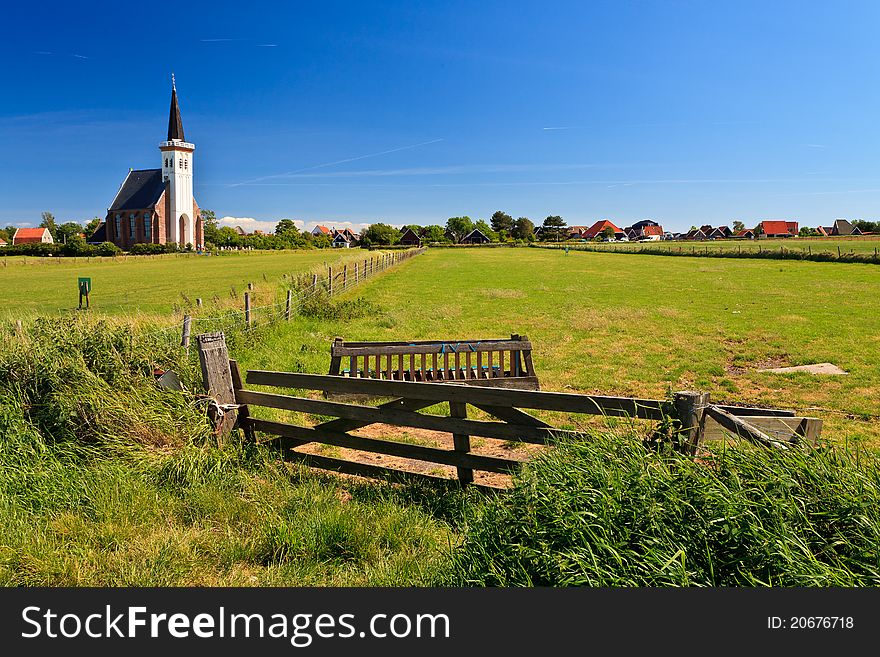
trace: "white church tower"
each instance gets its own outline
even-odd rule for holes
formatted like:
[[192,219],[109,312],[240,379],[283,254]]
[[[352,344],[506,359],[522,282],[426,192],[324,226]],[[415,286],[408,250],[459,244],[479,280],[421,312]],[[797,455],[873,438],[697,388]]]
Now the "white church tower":
[[195,230],[193,187],[193,155],[196,145],[185,140],[174,78],[172,74],[172,94],[167,139],[159,145],[162,157],[162,181],[167,183],[168,205],[170,216],[166,217],[166,242],[175,242],[181,247],[191,244],[196,245],[198,237]]

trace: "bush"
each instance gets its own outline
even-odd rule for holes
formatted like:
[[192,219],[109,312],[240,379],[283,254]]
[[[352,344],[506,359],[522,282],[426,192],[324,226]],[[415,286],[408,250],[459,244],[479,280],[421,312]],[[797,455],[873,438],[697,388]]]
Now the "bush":
[[106,257],[115,256],[122,252],[120,248],[111,242],[106,241],[97,246],[97,255]]
[[150,243],[141,243],[133,245],[129,250],[130,255],[154,255],[166,253],[166,245]]
[[502,586],[877,586],[880,582],[880,484],[877,459],[836,449],[773,451],[744,447],[715,450],[704,461],[646,450],[638,439],[598,434],[553,449],[528,466],[509,495],[492,500],[471,520],[464,542],[453,554],[453,576],[444,584]]

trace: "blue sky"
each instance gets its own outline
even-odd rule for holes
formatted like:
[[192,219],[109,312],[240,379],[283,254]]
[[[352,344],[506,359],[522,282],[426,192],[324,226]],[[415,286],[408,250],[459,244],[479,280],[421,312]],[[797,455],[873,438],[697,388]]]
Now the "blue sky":
[[4,10],[4,83],[0,91],[0,224],[35,224],[44,209],[63,221],[102,216],[129,168],[159,167],[158,143],[165,137],[172,70],[176,75],[186,135],[196,145],[195,190],[198,203],[220,215],[274,224],[280,218],[329,223],[442,223],[455,214],[487,219],[497,208],[536,221],[557,213],[573,226],[608,217],[620,225],[651,217],[674,231],[696,224],[785,218],[816,226],[840,217],[880,218],[880,86],[878,82],[880,2],[502,2],[252,3],[63,3],[18,3]]

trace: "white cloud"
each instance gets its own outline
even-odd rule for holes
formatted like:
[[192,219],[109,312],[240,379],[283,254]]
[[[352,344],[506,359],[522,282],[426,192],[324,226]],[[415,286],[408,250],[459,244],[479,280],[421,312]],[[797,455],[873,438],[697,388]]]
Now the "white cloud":
[[[272,233],[280,219],[262,220],[250,217],[242,217],[224,216],[217,221],[219,226],[240,227],[249,233],[260,230],[266,233]],[[360,222],[325,220],[314,220],[306,221],[294,218],[293,223],[300,231],[310,232],[318,225],[323,225],[329,228],[336,228],[340,230],[348,228],[357,234],[372,223],[379,222]]]
[[271,221],[259,220],[249,217],[240,217],[224,216],[218,220],[218,225],[233,227],[239,226],[250,234],[256,230],[260,230],[266,233],[274,232],[277,221]]

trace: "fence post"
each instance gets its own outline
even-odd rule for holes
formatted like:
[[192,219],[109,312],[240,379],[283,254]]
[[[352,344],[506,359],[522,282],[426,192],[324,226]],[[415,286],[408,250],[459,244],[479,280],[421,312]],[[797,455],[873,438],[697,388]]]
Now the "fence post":
[[15,332],[18,337],[22,337],[23,335],[23,329],[22,320],[18,319],[20,320],[16,320],[15,325]]
[[333,292],[333,274],[332,267],[328,266],[328,294],[332,296]]
[[196,299],[197,307],[201,307],[202,305],[202,298],[198,298]]
[[354,269],[355,285],[358,285],[359,281],[359,277],[358,264],[360,264],[356,262],[355,264],[354,262]]
[[203,387],[209,398],[208,414],[214,428],[215,434],[221,439],[232,430],[236,419],[236,414],[234,410],[224,410],[223,405],[235,404],[235,398],[227,348],[225,342],[225,335],[221,332],[197,335],[196,340],[203,380]]
[[703,438],[705,419],[705,409],[709,404],[710,394],[691,391],[681,391],[674,394],[674,407],[681,424],[680,436],[683,440],[685,451],[695,455]]
[[181,346],[188,352],[190,343],[190,339],[191,319],[190,315],[184,315],[183,321],[182,330]]
[[365,257],[363,268],[363,275],[365,279],[368,275],[367,264],[367,260]]
[[285,321],[290,321],[291,306],[292,294],[292,290],[288,289],[287,292],[286,298],[285,317]]
[[312,286],[313,294],[317,289],[318,280],[318,276],[317,274],[313,274],[312,281]]
[[347,287],[347,262],[343,267],[343,289],[344,291]]
[[248,327],[251,325],[251,316],[250,295],[248,292],[244,292],[245,316],[245,320]]
[[[454,451],[464,453],[470,452],[470,436],[463,434],[453,434]],[[465,402],[457,402],[449,401],[450,412],[450,416],[460,418],[467,418],[467,406]],[[473,482],[473,468],[457,467],[457,475],[462,487]]]

